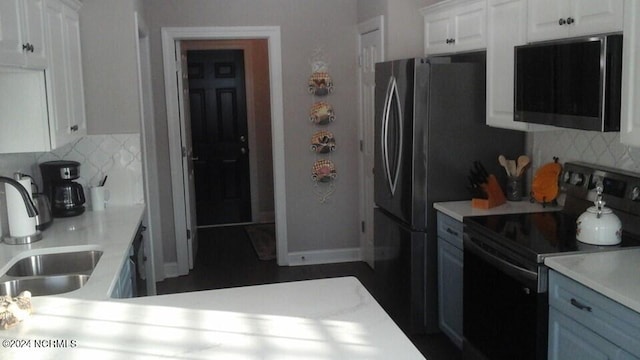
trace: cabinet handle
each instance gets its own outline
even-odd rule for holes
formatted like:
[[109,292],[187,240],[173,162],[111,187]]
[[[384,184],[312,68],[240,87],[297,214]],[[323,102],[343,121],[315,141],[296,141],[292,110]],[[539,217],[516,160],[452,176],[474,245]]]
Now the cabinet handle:
[[447,227],[445,231],[448,233],[457,237],[460,235],[455,231]]
[[450,43],[453,44],[455,44],[455,39],[450,39]]
[[26,43],[22,45],[22,49],[23,51],[27,51],[28,52],[30,48],[30,44],[28,43]]
[[564,25],[568,22],[565,19],[561,18],[560,18],[558,22],[560,26]]
[[73,133],[74,132],[78,131],[79,128],[78,125],[74,125],[70,127],[70,129]]
[[568,25],[569,25],[575,22],[575,21],[572,17],[568,17],[567,20],[566,19]]
[[30,44],[30,49],[29,49],[31,53],[33,53],[35,48],[33,44]]
[[573,297],[570,301],[572,305],[576,307],[581,310],[584,310],[590,312],[592,311],[592,308],[579,302],[579,301],[574,298]]

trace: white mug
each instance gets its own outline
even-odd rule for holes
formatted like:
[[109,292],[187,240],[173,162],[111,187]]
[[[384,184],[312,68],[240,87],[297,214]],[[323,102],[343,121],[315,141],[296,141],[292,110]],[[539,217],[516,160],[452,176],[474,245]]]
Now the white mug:
[[109,199],[109,190],[102,186],[90,187],[90,192],[92,207],[92,211],[102,211],[106,208],[106,204]]

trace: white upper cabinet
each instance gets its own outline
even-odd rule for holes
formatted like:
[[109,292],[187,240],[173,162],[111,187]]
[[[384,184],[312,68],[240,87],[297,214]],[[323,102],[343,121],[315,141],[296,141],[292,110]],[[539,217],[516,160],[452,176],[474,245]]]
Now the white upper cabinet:
[[516,130],[529,131],[548,130],[554,128],[546,126],[514,121],[514,47],[526,44],[527,40],[527,0],[487,0],[487,87],[486,108],[487,114],[486,121],[489,126]]
[[45,41],[48,50],[46,70],[25,69],[18,66],[0,66],[0,130],[0,153],[37,152],[45,152],[61,147],[86,134],[86,126],[78,11],[81,4],[75,0],[46,0],[44,27],[46,36]]
[[467,1],[452,0],[438,3],[420,10],[424,17],[425,45],[425,54],[430,55],[484,49],[486,45],[486,0],[476,1]]
[[44,69],[47,65],[47,52],[45,46],[44,0],[2,0],[0,3],[0,65],[15,66],[33,69]]
[[623,8],[624,0],[528,0],[528,41],[532,42],[612,32],[619,32],[623,30]]
[[80,43],[78,8],[73,8],[67,5],[75,3],[63,3],[58,0],[47,0],[46,17],[48,32],[48,41],[51,50],[47,74],[47,92],[49,96],[49,125],[51,133],[51,148],[58,148],[86,134],[86,126]]
[[640,36],[640,1],[628,1],[625,2],[624,14],[625,13],[624,23],[623,51],[622,96],[621,125],[620,134],[621,142],[629,146],[640,147]]

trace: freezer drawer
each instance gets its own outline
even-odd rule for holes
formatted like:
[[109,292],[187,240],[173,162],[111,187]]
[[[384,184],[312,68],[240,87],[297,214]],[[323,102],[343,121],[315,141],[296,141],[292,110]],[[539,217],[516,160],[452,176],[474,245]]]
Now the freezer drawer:
[[[375,296],[383,307],[400,327],[409,334],[438,332],[437,303],[437,258],[436,247],[437,241],[433,239],[433,249],[430,249],[425,233],[412,231],[407,227],[388,215],[380,209],[375,209],[374,214],[374,228]],[[433,259],[429,259],[428,255],[432,255]]]

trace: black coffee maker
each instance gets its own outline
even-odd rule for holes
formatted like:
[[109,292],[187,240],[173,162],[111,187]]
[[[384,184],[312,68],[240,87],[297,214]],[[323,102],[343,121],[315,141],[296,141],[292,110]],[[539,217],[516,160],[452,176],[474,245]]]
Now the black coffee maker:
[[80,162],[60,160],[41,163],[40,168],[43,180],[44,192],[51,200],[51,212],[54,217],[70,217],[79,215],[83,213],[85,209],[83,205],[85,202],[85,198],[82,185],[72,180],[79,178],[79,172]]

